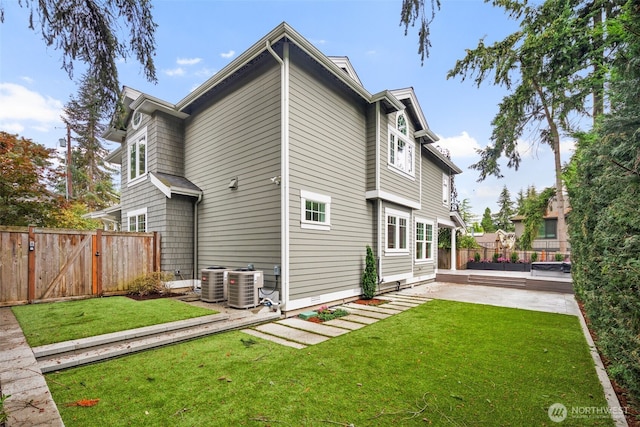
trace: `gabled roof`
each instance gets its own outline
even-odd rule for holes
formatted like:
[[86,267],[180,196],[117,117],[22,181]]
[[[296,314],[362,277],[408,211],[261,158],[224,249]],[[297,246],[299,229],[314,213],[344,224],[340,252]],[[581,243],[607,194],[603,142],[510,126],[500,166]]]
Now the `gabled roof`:
[[343,56],[329,56],[328,58],[333,62],[352,78],[360,85],[362,86],[362,83],[359,78],[356,72],[348,58],[349,57]]
[[431,143],[439,140],[438,136],[430,130],[427,122],[414,91],[412,87],[400,89],[388,91],[403,103],[418,125],[415,134],[416,138],[425,138],[427,139],[426,143]]
[[173,194],[185,195],[195,197],[202,195],[202,190],[186,178],[178,176],[157,172],[150,172],[149,174],[151,183],[159,189],[167,198],[171,198]]

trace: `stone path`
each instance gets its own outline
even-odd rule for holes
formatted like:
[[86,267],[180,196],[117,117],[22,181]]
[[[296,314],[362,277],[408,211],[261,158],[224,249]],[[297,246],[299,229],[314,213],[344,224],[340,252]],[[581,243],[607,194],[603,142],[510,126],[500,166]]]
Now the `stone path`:
[[300,349],[323,342],[333,337],[339,336],[399,313],[426,302],[431,299],[420,296],[411,296],[395,293],[382,295],[375,298],[386,300],[388,302],[380,306],[370,306],[354,303],[348,303],[333,308],[340,308],[349,312],[349,315],[321,323],[316,323],[294,317],[284,319],[274,322],[264,324],[242,330],[244,333],[290,347]]

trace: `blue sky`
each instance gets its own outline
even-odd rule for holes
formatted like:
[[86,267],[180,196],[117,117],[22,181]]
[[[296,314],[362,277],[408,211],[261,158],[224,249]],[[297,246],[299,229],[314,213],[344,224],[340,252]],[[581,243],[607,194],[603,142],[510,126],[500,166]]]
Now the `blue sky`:
[[[431,56],[422,65],[417,50],[417,32],[413,27],[405,37],[403,27],[399,25],[401,0],[382,0],[264,1],[154,0],[153,14],[158,27],[156,35],[157,49],[155,60],[158,82],[154,84],[145,81],[140,65],[132,59],[119,62],[120,83],[173,103],[177,102],[284,20],[328,56],[348,56],[365,87],[370,93],[413,86],[430,127],[442,139],[437,144],[450,150],[453,161],[464,170],[455,180],[460,199],[469,199],[473,212],[481,216],[486,206],[496,213],[498,195],[506,184],[514,201],[519,190],[534,184],[538,189],[554,185],[553,156],[548,146],[533,147],[525,140],[520,142],[524,158],[517,172],[503,167],[504,179],[489,178],[478,184],[478,173],[467,168],[478,160],[474,149],[486,146],[491,134],[491,122],[505,93],[503,89],[487,85],[476,88],[471,81],[447,80],[446,74],[465,53],[465,48],[474,48],[483,36],[487,43],[502,39],[518,27],[502,11],[480,0],[445,0],[433,23]],[[28,29],[28,11],[12,0],[3,3],[6,21],[0,25],[0,130],[16,133],[52,148],[65,133],[60,117],[62,107],[76,91],[76,85],[61,68],[61,53],[44,44],[39,33]],[[570,158],[572,143],[564,141],[563,163]],[[78,62],[74,77],[80,78],[84,66]]]

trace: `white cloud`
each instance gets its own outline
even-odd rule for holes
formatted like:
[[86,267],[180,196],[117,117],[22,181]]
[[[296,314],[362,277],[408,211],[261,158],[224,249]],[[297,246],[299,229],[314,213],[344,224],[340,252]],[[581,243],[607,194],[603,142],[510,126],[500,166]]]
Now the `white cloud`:
[[34,79],[30,77],[26,76],[22,76],[19,78],[29,84],[32,84],[34,81]]
[[21,85],[10,83],[0,83],[0,127],[6,131],[18,133],[22,133],[27,126],[36,126],[41,129],[47,129],[53,124],[58,124],[62,113],[63,103],[56,99],[50,97],[44,96]]
[[560,145],[560,152],[564,154],[572,154],[575,152],[576,146],[576,141],[574,140],[561,140]]
[[200,63],[202,60],[202,58],[195,57],[197,58],[177,58],[176,63],[179,65],[194,65]]
[[229,51],[225,53],[221,53],[220,56],[223,58],[230,58],[234,56],[235,55],[235,51],[233,50],[229,50]]
[[169,76],[173,77],[174,76],[181,76],[185,75],[186,72],[184,68],[180,67],[176,67],[178,68],[164,70],[164,73]]
[[210,77],[216,73],[217,72],[215,69],[207,68],[203,68],[195,72],[195,75],[198,77],[202,77],[206,78]]
[[469,135],[465,130],[460,135],[451,137],[443,137],[439,135],[440,140],[434,144],[448,150],[449,150],[453,159],[459,158],[474,157],[478,156],[475,150],[481,148],[477,140]]

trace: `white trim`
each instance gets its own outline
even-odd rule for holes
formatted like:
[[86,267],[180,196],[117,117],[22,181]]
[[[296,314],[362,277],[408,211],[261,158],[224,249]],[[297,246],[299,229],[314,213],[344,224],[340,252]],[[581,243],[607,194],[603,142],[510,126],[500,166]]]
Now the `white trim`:
[[[138,130],[138,129],[142,123],[143,119],[142,115],[143,113],[137,109],[132,113],[131,123],[133,130]],[[138,116],[139,120],[136,124],[136,117]]]
[[365,199],[381,199],[403,206],[413,209],[420,210],[421,208],[421,204],[398,195],[381,190],[374,190],[365,192]]
[[287,304],[287,311],[299,309],[336,301],[348,298],[360,296],[363,290],[359,287],[347,290],[334,292],[311,297],[303,298],[290,301]]
[[[415,141],[412,141],[408,135],[405,135],[393,126],[388,125],[387,152],[387,165],[389,169],[399,174],[400,175],[410,179],[415,179],[416,145]],[[405,157],[405,168],[403,169],[396,165],[398,153],[397,152],[397,141],[399,137],[405,144],[406,153],[404,154],[407,158],[410,150],[412,152],[411,159],[411,168],[409,172],[407,169]],[[394,157],[396,157],[394,163],[391,162],[390,155],[391,134],[395,135],[396,141],[394,145]],[[408,128],[408,121],[407,123],[407,130]],[[397,115],[396,117],[396,123],[397,121]]]
[[[384,227],[385,239],[384,252],[385,256],[405,256],[410,254],[411,250],[410,226],[411,222],[411,213],[391,208],[385,207],[384,216]],[[406,221],[405,229],[406,233],[405,239],[406,243],[406,248],[389,248],[388,245],[389,241],[388,232],[388,217],[390,216],[399,219],[405,219]],[[398,246],[400,242],[400,225],[398,221],[396,225],[396,230],[395,241]]]
[[159,179],[152,173],[149,174],[150,180],[150,182],[160,190],[167,198],[171,198],[171,191],[170,187],[167,186]]
[[[126,147],[126,154],[127,186],[130,186],[144,180],[148,174],[148,158],[149,144],[147,130],[147,126],[145,126],[129,138],[127,138]],[[144,164],[145,162],[145,172],[141,174],[137,174],[135,177],[131,178],[131,149],[132,145],[138,146],[139,141],[144,137],[145,153]],[[136,168],[138,168],[139,162],[139,147],[136,150]]]
[[[300,219],[301,225],[300,223],[301,228],[329,231],[331,226],[330,218],[331,206],[331,197],[324,195],[300,189],[300,193],[301,215]],[[321,222],[308,220],[306,218],[306,200],[322,203],[325,205],[325,221]]]
[[[425,218],[421,217],[415,217],[413,222],[414,226],[414,249],[417,244],[417,224],[420,223],[431,226],[431,252],[429,258],[417,258],[417,248],[414,252],[414,258],[415,264],[420,264],[420,265],[433,263],[435,259],[435,249],[437,244],[436,239],[436,230],[437,228],[433,220],[429,220]],[[426,235],[426,229],[425,232]]]
[[[442,198],[443,206],[447,207],[450,205],[451,193],[451,179],[449,174],[445,172],[443,172],[442,177]],[[446,192],[445,194],[445,190],[446,188]]]
[[[133,231],[131,230],[130,229],[130,218],[133,217],[137,217],[143,215],[145,216],[145,230],[142,231],[145,232],[148,230],[148,220],[147,207],[143,207],[145,208],[141,208],[130,211],[127,212],[126,217],[127,218],[126,225],[126,230],[129,231]],[[137,227],[137,220],[136,222],[136,229]],[[139,230],[134,230],[137,231],[141,231]]]
[[413,274],[410,272],[406,273],[404,273],[392,275],[385,277],[381,279],[381,283],[387,283],[396,281],[409,280],[413,278]]
[[456,224],[448,219],[444,219],[439,217],[437,217],[436,221],[437,225],[443,225],[451,228],[455,228],[456,226]]

